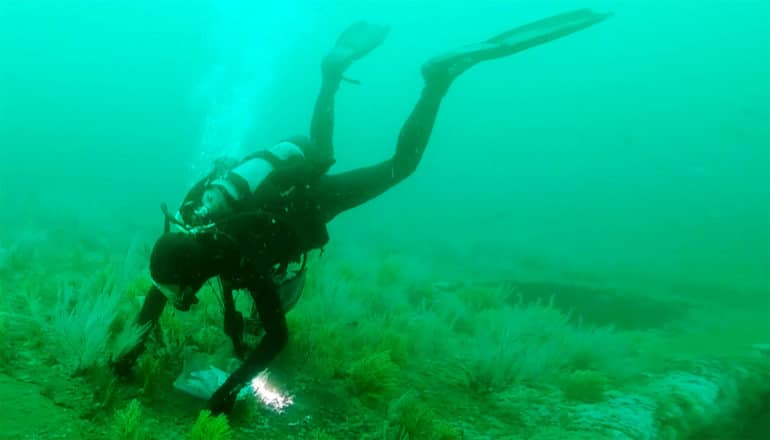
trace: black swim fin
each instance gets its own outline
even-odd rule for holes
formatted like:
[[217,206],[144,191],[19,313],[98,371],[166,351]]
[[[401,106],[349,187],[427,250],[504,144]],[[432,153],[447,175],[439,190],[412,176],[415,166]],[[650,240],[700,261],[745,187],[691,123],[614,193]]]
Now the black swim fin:
[[390,30],[389,26],[373,24],[363,21],[359,21],[348,27],[338,38],[335,49],[339,49],[349,51],[351,60],[354,61],[364,56],[380,45],[386,38]]
[[341,76],[348,67],[355,61],[365,56],[381,44],[387,36],[390,30],[390,26],[373,24],[363,21],[358,21],[349,26],[338,38],[334,48],[331,51],[324,59],[323,64],[323,70],[326,75],[337,75]]
[[480,43],[468,45],[451,52],[435,57],[424,64],[422,71],[426,81],[445,81],[450,82],[459,75],[473,66],[483,61],[505,57],[560,38],[587,28],[608,18],[612,14],[604,13],[597,13],[588,9],[579,9],[543,19],[509,30]]

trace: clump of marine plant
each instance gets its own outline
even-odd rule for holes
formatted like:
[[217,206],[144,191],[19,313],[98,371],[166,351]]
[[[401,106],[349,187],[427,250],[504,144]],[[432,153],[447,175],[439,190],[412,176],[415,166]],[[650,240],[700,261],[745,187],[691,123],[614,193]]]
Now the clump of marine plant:
[[324,430],[319,428],[317,428],[310,432],[309,436],[309,440],[336,440],[336,437],[335,437],[328,433]]
[[392,257],[382,260],[377,272],[377,284],[381,287],[385,287],[394,285],[398,283],[402,276],[400,267],[397,261],[395,261]]
[[119,440],[142,440],[150,438],[147,433],[143,428],[141,422],[142,416],[142,405],[134,398],[127,406],[115,412],[113,424],[113,438]]
[[382,437],[388,440],[415,439],[438,440],[458,440],[462,439],[462,433],[437,416],[429,406],[421,400],[416,392],[410,390],[391,403],[388,413],[388,420]]
[[232,437],[232,432],[227,419],[224,415],[213,416],[209,410],[202,410],[192,428],[188,436],[188,440],[230,440]]
[[143,356],[137,361],[138,375],[141,381],[142,391],[145,395],[152,396],[156,394],[160,386],[163,375],[162,364],[162,360],[153,356]]
[[91,371],[88,377],[88,382],[92,391],[88,393],[91,398],[91,411],[96,412],[112,407],[118,398],[118,393],[120,385],[116,376],[110,369],[104,368],[98,368]]
[[[4,318],[2,314],[0,314],[0,344],[2,347],[6,347],[8,339],[8,337],[5,325]],[[6,364],[10,361],[10,350],[5,349],[0,349],[0,372]],[[2,289],[0,289],[0,294],[2,294]]]
[[556,380],[566,372],[578,370],[599,372],[595,373],[580,373],[571,379],[578,387],[589,386],[599,387],[602,377],[617,379],[631,376],[637,372],[643,360],[635,351],[633,340],[624,334],[616,332],[611,328],[590,328],[570,323],[568,315],[561,312],[551,304],[517,304],[504,306],[498,310],[488,309],[477,313],[477,322],[484,322],[484,329],[465,339],[468,350],[459,366],[460,371],[464,371],[466,385],[475,392],[485,394],[501,391],[517,383],[535,380]]
[[594,403],[603,400],[608,387],[608,380],[605,374],[591,370],[577,370],[572,372],[564,374],[560,381],[560,386],[565,398],[575,401],[590,403]]
[[352,394],[365,402],[371,402],[386,395],[394,390],[397,386],[399,370],[398,366],[392,361],[389,351],[380,351],[368,355],[354,362],[348,371],[347,382],[348,387]]
[[106,361],[106,356],[108,344],[112,336],[112,326],[119,313],[121,300],[121,295],[108,287],[99,289],[87,288],[77,289],[67,286],[59,291],[53,311],[49,330],[56,348],[59,362],[71,369],[74,374],[82,373]]
[[121,330],[117,331],[113,338],[111,343],[110,356],[111,360],[116,361],[136,348],[143,335],[149,331],[151,323],[147,323],[141,327],[131,322],[131,324],[125,325]]

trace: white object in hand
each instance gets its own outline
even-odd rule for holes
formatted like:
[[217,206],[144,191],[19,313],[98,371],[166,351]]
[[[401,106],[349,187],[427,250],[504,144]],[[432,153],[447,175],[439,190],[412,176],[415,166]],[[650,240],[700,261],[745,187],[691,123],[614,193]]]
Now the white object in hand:
[[[192,371],[188,374],[182,374],[175,380],[174,385],[176,389],[194,397],[201,399],[208,400],[221,385],[226,381],[229,374],[213,366],[209,366],[209,368],[205,370]],[[238,394],[238,400],[243,399],[250,394],[248,387],[244,387]]]

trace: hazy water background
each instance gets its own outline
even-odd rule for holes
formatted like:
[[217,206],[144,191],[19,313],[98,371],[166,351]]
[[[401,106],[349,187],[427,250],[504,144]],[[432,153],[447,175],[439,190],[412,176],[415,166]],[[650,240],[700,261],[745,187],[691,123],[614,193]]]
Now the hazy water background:
[[445,101],[429,148],[416,174],[389,193],[336,219],[331,227],[334,243],[401,249],[408,253],[452,252],[472,267],[489,267],[502,279],[513,265],[568,267],[580,271],[675,284],[720,285],[766,297],[770,259],[770,9],[766,1],[478,1],[397,0],[314,2],[185,1],[3,1],[0,5],[0,214],[7,234],[21,224],[92,224],[94,233],[125,237],[156,233],[160,226],[159,202],[178,203],[185,190],[219,151],[237,154],[264,147],[282,137],[306,131],[320,79],[318,61],[344,27],[359,17],[392,25],[387,43],[349,70],[364,86],[343,85],[338,97],[335,172],[373,163],[391,155],[401,125],[420,91],[419,66],[426,58],[537,18],[581,6],[615,11],[612,20],[556,43],[473,69],[456,83]]

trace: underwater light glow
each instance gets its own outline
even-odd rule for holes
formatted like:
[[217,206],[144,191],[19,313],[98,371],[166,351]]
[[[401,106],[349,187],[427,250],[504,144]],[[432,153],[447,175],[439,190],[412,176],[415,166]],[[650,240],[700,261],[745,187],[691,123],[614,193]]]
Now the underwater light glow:
[[268,382],[269,372],[266,370],[251,380],[250,384],[254,395],[262,401],[266,405],[280,414],[283,410],[294,403],[291,395],[283,393]]

